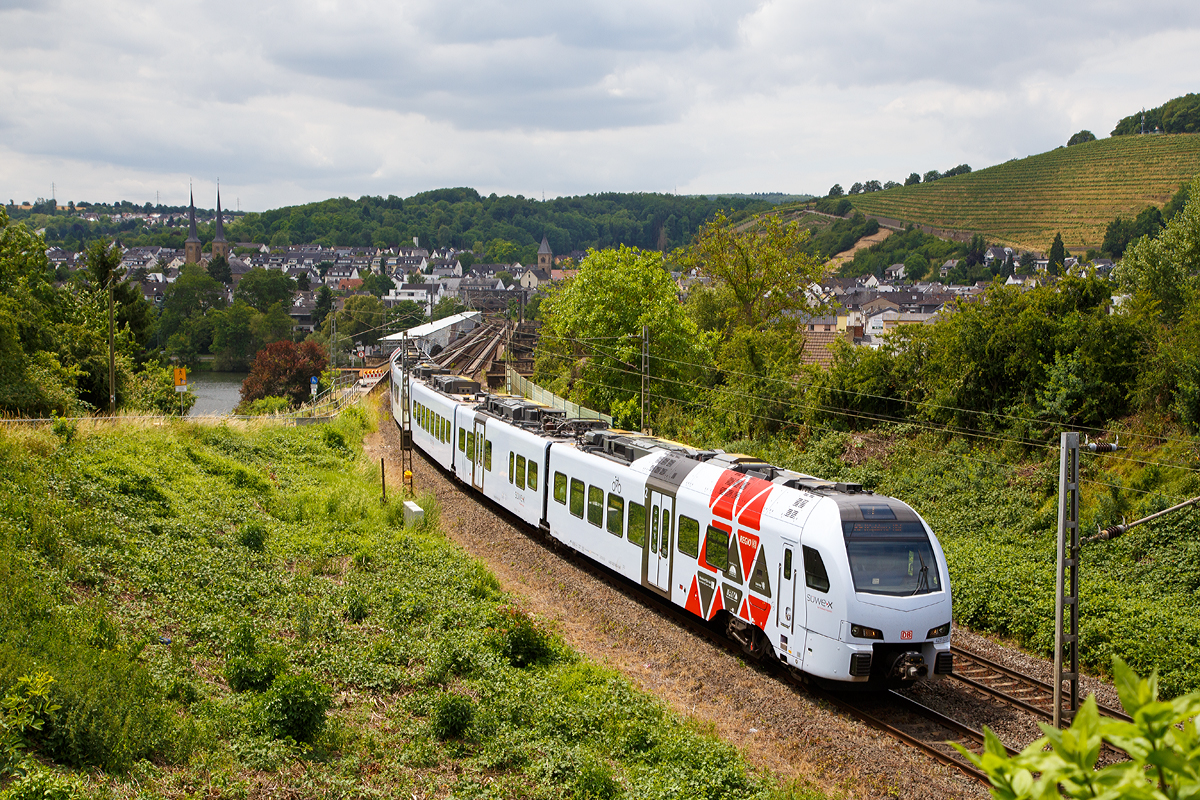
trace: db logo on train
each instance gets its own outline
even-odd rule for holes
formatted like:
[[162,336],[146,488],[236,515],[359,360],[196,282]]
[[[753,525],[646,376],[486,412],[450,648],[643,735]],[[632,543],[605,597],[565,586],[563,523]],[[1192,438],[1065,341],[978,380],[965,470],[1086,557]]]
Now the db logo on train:
[[900,634],[900,640],[913,640],[913,630],[902,630]]

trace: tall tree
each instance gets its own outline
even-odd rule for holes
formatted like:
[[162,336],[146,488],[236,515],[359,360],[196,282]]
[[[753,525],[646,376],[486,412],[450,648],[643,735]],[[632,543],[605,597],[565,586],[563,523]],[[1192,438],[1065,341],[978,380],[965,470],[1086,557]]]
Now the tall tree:
[[1067,253],[1060,233],[1056,233],[1055,238],[1052,244],[1049,252],[1047,270],[1048,274],[1053,275],[1058,275],[1062,274]]
[[283,302],[289,305],[296,290],[296,282],[280,270],[260,268],[256,267],[247,272],[240,280],[235,295],[244,299],[257,310],[265,313],[274,303]]

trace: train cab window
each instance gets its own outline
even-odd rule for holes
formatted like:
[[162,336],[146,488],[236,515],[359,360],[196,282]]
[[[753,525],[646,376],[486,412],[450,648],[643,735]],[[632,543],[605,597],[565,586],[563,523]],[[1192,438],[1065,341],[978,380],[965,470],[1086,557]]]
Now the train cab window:
[[458,449],[463,452],[465,452],[465,442],[466,432],[464,428],[458,428]]
[[623,517],[624,511],[624,499],[617,494],[609,493],[607,501],[607,530],[611,533],[619,537],[623,536],[624,521]]
[[707,527],[705,549],[705,560],[711,568],[723,571],[728,569],[729,565],[728,557],[729,533],[711,525]]
[[604,507],[604,490],[595,486],[588,486],[588,501],[587,518],[589,523],[597,527],[602,527],[603,523]]
[[492,471],[492,458],[493,444],[492,440],[485,440],[484,445],[484,467],[486,471]]
[[629,505],[628,528],[627,537],[631,544],[641,547],[645,545],[645,507],[641,504],[630,502]]
[[786,548],[785,551],[783,566],[783,578],[789,581],[792,577],[792,566],[793,552],[791,548]]
[[827,572],[819,552],[811,547],[802,546],[806,586],[820,592],[829,592],[830,583]]
[[583,482],[577,479],[570,479],[570,513],[575,516],[582,519],[584,515],[585,489]]
[[678,527],[678,547],[679,551],[693,558],[698,557],[699,545],[699,522],[684,515],[680,515]]
[[565,504],[567,497],[567,479],[564,473],[559,472],[555,472],[554,477],[554,487],[553,494],[555,501],[561,504]]
[[527,485],[530,490],[537,490],[538,486],[538,466],[537,462],[530,458],[527,463]]
[[524,489],[526,485],[525,479],[526,475],[526,460],[524,456],[518,455],[516,457],[516,464],[515,481],[517,488]]
[[508,477],[510,484],[514,482],[514,475],[515,455],[511,450],[509,454],[508,467]]

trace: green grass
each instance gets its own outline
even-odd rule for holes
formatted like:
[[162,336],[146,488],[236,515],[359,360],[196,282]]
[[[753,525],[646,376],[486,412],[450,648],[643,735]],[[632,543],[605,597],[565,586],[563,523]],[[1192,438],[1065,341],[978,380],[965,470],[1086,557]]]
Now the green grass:
[[[737,750],[675,715],[614,672],[585,661],[506,596],[486,568],[449,543],[437,527],[437,507],[426,497],[427,521],[421,529],[403,530],[400,498],[381,504],[377,469],[363,462],[358,444],[369,420],[353,409],[332,426],[239,428],[186,424],[82,433],[68,444],[48,430],[0,432],[0,696],[7,696],[6,729],[19,732],[4,791],[16,796],[247,796],[262,793],[340,797],[819,797],[810,785],[782,787],[749,769]],[[22,692],[21,676],[49,676],[48,706]]]
[[1048,252],[1056,232],[1061,232],[1067,249],[1080,255],[1088,248],[1100,248],[1107,224],[1119,216],[1131,218],[1148,205],[1162,206],[1180,187],[1200,172],[1200,134],[1113,137],[1055,150],[927,184],[920,184],[850,197],[855,208],[866,213],[939,228],[982,233],[989,240],[1039,252]]

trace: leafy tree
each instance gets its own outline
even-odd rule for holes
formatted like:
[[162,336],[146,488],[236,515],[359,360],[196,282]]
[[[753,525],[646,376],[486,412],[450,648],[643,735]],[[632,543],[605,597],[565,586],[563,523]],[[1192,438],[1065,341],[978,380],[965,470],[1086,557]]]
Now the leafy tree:
[[136,283],[119,280],[121,254],[115,244],[110,247],[100,240],[91,244],[85,254],[84,259],[88,274],[97,290],[102,291],[112,282],[116,326],[128,329],[133,335],[139,350],[145,350],[148,346],[156,324],[152,306],[146,301]]
[[216,280],[229,286],[232,282],[232,274],[230,266],[224,255],[218,255],[210,259],[207,268],[209,275]]
[[921,182],[921,177],[917,172],[912,172],[905,181],[904,184],[906,186],[918,184]]
[[[1200,715],[1200,693],[1191,693],[1171,701],[1159,700],[1157,671],[1148,679],[1139,678],[1119,657],[1113,657],[1113,673],[1121,704],[1133,722],[1100,717],[1094,695],[1088,697],[1068,728],[1063,731],[1041,723],[1044,736],[1030,744],[1017,756],[1009,757],[1000,739],[990,730],[985,729],[985,748],[981,754],[971,753],[960,745],[955,745],[970,761],[987,774],[993,786],[992,795],[999,800],[1040,800],[1044,798],[1143,798],[1147,800],[1176,800],[1200,794],[1200,738],[1194,718]],[[1102,741],[1128,753],[1129,759],[1097,768]]]
[[923,175],[923,183],[930,183],[939,180],[942,176],[938,170],[930,170]]
[[265,314],[257,315],[251,322],[252,329],[257,339],[266,345],[279,340],[291,338],[292,330],[292,320],[282,302],[277,302],[271,306]]
[[295,279],[297,284],[297,290],[306,292],[310,290],[310,280],[309,273],[303,272]]
[[506,288],[512,285],[514,278],[511,272],[503,270],[497,273],[497,278],[502,281]]
[[336,318],[339,337],[344,336],[357,343],[375,345],[384,332],[383,327],[386,316],[385,309],[380,299],[369,295],[354,295],[346,300],[341,311],[326,317],[322,329],[325,336],[330,337],[332,330],[332,322]]
[[864,188],[862,182],[855,182],[851,187],[848,194],[852,195],[856,195],[862,193]]
[[905,270],[905,277],[911,281],[919,281],[925,278],[930,269],[930,262],[925,256],[918,252],[914,252],[908,256],[904,262]]
[[874,192],[881,191],[882,187],[880,181],[876,180],[868,180],[863,185],[863,192]]
[[1158,306],[1158,313],[1163,321],[1173,323],[1179,319],[1184,308],[1196,301],[1197,277],[1200,272],[1200,203],[1195,200],[1200,189],[1200,178],[1196,178],[1190,186],[1190,199],[1182,210],[1172,218],[1157,238],[1144,237],[1129,247],[1115,275],[1123,288],[1140,295]]
[[834,184],[830,189],[827,196],[831,198],[835,198],[842,197],[845,192],[840,184]]
[[609,411],[624,425],[637,425],[640,415],[640,374],[629,365],[640,362],[643,326],[649,327],[653,377],[650,404],[653,409],[670,400],[693,400],[687,384],[700,377],[708,360],[698,330],[678,300],[678,291],[659,252],[623,247],[616,250],[590,251],[576,276],[554,287],[541,305],[543,326],[537,349],[535,372],[537,379],[558,393],[597,410]]
[[318,290],[316,294],[313,315],[314,325],[319,328],[323,323],[326,317],[332,309],[333,305],[333,291],[326,285],[322,285]]
[[164,292],[163,311],[160,320],[160,331],[162,336],[168,339],[175,333],[190,319],[203,316],[211,309],[223,308],[225,304],[225,291],[223,286],[215,280],[202,268],[195,264],[185,264],[178,277]]
[[957,175],[968,174],[972,172],[972,168],[967,164],[964,163],[950,169],[941,175],[941,177],[952,177]]
[[366,292],[375,296],[380,297],[395,288],[395,283],[391,278],[384,274],[371,272],[364,279],[361,289]]
[[392,306],[387,313],[387,320],[390,328],[398,330],[406,330],[424,324],[427,320],[423,306],[411,300],[403,300]]
[[901,184],[897,182],[889,180],[890,181],[885,182],[882,188],[885,190],[887,190],[900,187]]
[[250,373],[242,384],[241,399],[244,404],[270,396],[290,398],[294,405],[301,405],[310,396],[310,377],[321,375],[327,364],[328,360],[325,350],[316,342],[308,340],[298,345],[288,340],[282,340],[266,346],[257,353]]
[[1091,131],[1084,129],[1073,135],[1069,139],[1067,143],[1068,147],[1083,143],[1094,141],[1096,140],[1096,136]]
[[1058,275],[1062,273],[1067,253],[1060,233],[1056,233],[1055,238],[1050,249],[1048,258],[1047,273],[1050,275]]
[[456,298],[451,296],[443,296],[433,307],[430,317],[431,321],[437,321],[467,311],[466,306]]
[[280,302],[290,304],[297,287],[296,282],[281,270],[254,267],[239,280],[235,296],[243,299],[260,312],[265,312],[273,305]]
[[486,255],[489,263],[499,264],[502,263],[513,263],[518,259],[519,251],[518,245],[510,241],[498,238],[492,240],[488,243]]
[[214,369],[221,371],[239,371],[248,370],[255,354],[261,344],[254,332],[254,321],[260,314],[240,297],[229,308],[212,312],[213,330],[212,350],[214,355]]

